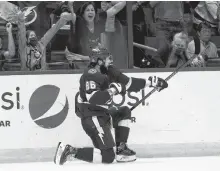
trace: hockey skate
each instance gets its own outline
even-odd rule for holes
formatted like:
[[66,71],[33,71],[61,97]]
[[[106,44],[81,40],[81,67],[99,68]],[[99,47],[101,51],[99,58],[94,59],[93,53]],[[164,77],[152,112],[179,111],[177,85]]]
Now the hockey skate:
[[122,143],[117,147],[116,152],[116,161],[119,162],[131,162],[136,160],[136,153],[132,150],[127,147],[126,143]]
[[59,165],[63,165],[67,160],[68,162],[68,158],[70,161],[70,159],[75,157],[77,150],[77,149],[67,144],[66,144],[59,142],[58,144],[54,158],[54,163]]

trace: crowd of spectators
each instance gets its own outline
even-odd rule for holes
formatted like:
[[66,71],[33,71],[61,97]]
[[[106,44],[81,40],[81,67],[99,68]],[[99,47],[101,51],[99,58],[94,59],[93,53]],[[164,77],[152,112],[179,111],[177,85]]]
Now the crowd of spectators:
[[[132,12],[132,17],[133,42],[143,45],[145,47],[133,46],[133,62],[135,68],[153,68],[151,67],[164,68],[177,67],[189,60],[192,56],[198,55],[188,67],[207,67],[210,60],[218,63],[219,58],[217,45],[218,41],[212,42],[212,38],[220,36],[220,3],[216,1],[137,1],[131,2],[132,7],[130,12],[126,9],[127,1],[81,1],[74,2],[70,1],[61,2],[45,1],[26,1],[10,2],[3,2],[15,5],[18,8],[16,12],[17,17],[7,21],[0,19],[0,71],[13,70],[13,66],[17,66],[15,70],[37,71],[38,70],[49,70],[58,65],[63,69],[83,69],[87,67],[89,62],[92,51],[102,48],[106,48],[113,56],[114,64],[120,68],[128,68],[128,52],[128,33],[128,22],[127,13]],[[27,9],[34,6],[34,9],[26,16],[19,13],[20,9]],[[26,21],[32,15],[36,15],[34,22],[27,24]],[[150,49],[156,48],[153,52]]]
[[[188,66],[193,67],[203,67],[208,66],[209,61],[215,60],[216,63],[218,63],[218,54],[217,47],[214,43],[218,43],[218,38],[216,42],[211,42],[212,36],[219,36],[220,30],[219,9],[220,9],[218,1],[151,1],[149,2],[145,2],[145,10],[143,6],[142,8],[145,12],[146,17],[145,21],[147,28],[147,37],[155,37],[155,39],[149,39],[155,41],[155,47],[157,50],[150,57],[145,55],[146,56],[141,58],[137,58],[134,50],[134,61],[138,60],[134,63],[136,67],[141,67],[140,63],[146,62],[146,65],[141,65],[144,67],[158,67],[162,68],[167,67],[177,67],[186,61],[194,55],[196,54],[199,56]],[[146,32],[142,31],[142,36],[146,36]],[[137,47],[135,48],[141,52],[140,48]],[[139,44],[143,44],[143,40],[141,40]],[[148,63],[150,60],[151,64]],[[145,42],[146,46],[148,44]],[[143,57],[143,51],[142,54]]]

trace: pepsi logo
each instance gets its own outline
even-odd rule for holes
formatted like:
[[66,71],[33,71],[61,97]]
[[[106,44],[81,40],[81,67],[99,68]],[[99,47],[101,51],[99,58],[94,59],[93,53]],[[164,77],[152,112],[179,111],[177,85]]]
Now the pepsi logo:
[[29,112],[32,119],[37,125],[41,127],[46,129],[50,129],[55,128],[59,126],[63,123],[67,116],[69,108],[68,100],[65,94],[61,91],[60,92],[60,88],[53,85],[44,85],[35,90],[32,95],[29,102]]

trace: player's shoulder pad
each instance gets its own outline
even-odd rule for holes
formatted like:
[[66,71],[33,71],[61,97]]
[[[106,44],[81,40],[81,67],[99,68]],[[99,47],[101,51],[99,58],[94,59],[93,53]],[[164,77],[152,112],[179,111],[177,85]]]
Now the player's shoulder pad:
[[92,68],[88,70],[89,75],[90,74],[94,74],[97,73],[97,70],[94,68]]
[[111,73],[117,74],[115,73],[119,74],[122,72],[119,70],[119,69],[112,65],[111,64],[108,68],[108,72]]
[[115,69],[117,68],[113,65],[109,65],[108,68],[109,69]]

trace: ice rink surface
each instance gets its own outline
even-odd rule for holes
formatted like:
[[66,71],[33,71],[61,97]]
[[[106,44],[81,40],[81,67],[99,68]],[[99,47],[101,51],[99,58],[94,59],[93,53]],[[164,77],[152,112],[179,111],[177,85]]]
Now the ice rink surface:
[[116,171],[114,170],[125,171],[129,170],[136,171],[142,170],[147,171],[220,171],[220,157],[185,157],[181,158],[158,158],[138,159],[137,161],[129,163],[116,163],[105,165],[107,164],[91,164],[76,160],[77,161],[69,162],[62,166],[55,165],[53,162],[20,163],[4,164],[0,164],[0,171],[80,171],[84,170],[91,171],[100,171],[98,170],[105,171]]

